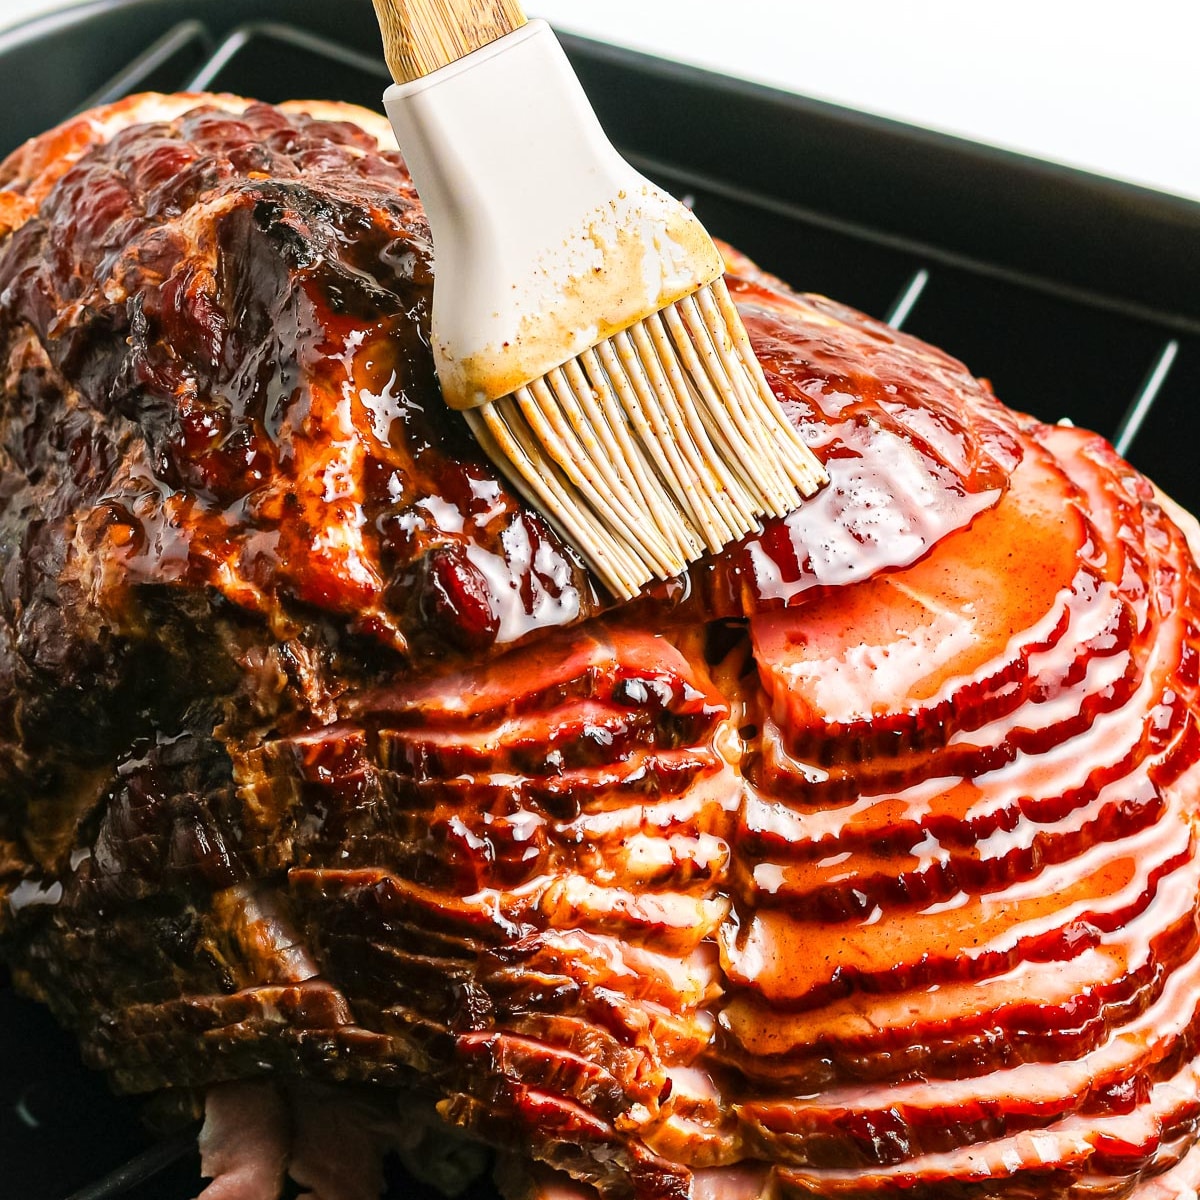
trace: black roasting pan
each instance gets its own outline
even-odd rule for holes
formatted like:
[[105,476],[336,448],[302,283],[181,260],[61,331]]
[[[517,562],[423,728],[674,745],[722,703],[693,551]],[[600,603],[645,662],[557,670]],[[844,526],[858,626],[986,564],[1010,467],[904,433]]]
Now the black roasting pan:
[[[1068,418],[1106,433],[1137,464],[1191,508],[1200,508],[1200,473],[1192,463],[1200,437],[1200,204],[583,40],[566,38],[568,48],[610,134],[629,157],[693,203],[707,226],[798,287],[834,295],[945,347],[992,381],[1007,403],[1049,419]],[[208,87],[276,100],[297,96],[344,99],[375,106],[386,82],[370,0],[97,0],[0,33],[0,154],[83,107],[136,90]],[[154,1142],[139,1126],[137,1102],[113,1099],[102,1080],[83,1069],[72,1043],[38,1008],[18,998],[0,975],[0,1200],[113,1200],[189,1200],[200,1187],[194,1148]],[[397,1179],[393,1195],[419,1200],[422,1190]],[[131,1162],[124,1180],[110,1174]]]

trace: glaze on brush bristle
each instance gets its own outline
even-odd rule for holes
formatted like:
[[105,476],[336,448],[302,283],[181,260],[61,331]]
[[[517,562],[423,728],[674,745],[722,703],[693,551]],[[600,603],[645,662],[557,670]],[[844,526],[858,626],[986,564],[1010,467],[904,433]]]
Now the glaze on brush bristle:
[[373,0],[383,36],[388,66],[397,81],[404,82],[421,78],[495,41],[527,23],[521,7],[512,0]]
[[604,342],[507,398],[464,413],[476,437],[531,503],[540,508],[585,555],[591,568],[615,597],[630,599],[652,580],[675,577],[706,552],[716,552],[754,530],[763,516],[784,516],[825,482],[825,473],[772,394],[723,279]]

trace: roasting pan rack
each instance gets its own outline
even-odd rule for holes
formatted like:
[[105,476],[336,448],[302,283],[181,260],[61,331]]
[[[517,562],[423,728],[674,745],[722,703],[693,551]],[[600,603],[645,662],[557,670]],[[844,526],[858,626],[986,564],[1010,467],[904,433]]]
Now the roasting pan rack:
[[[1200,445],[1200,204],[1127,185],[575,38],[566,45],[612,137],[642,169],[691,201],[707,226],[795,285],[837,297],[943,346],[993,382],[1002,400],[1045,419],[1066,418],[1098,430],[1186,506],[1200,509],[1200,475],[1192,448]],[[279,100],[294,97],[349,100],[376,107],[387,80],[368,0],[99,0],[0,33],[0,154],[76,111],[135,91],[204,88]],[[193,1129],[162,1142],[143,1132],[136,1101],[115,1099],[44,1012],[15,995],[0,969],[0,1200],[190,1200],[200,1187]],[[428,1190],[396,1177],[392,1194],[422,1200]]]

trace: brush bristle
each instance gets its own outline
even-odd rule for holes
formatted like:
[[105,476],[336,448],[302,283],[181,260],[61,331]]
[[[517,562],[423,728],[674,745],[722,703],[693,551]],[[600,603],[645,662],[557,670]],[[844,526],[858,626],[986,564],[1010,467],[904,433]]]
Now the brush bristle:
[[629,600],[653,580],[675,577],[706,552],[715,552],[755,530],[762,516],[784,516],[826,481],[823,468],[788,420],[769,387],[724,282],[719,281],[594,348],[509,397],[466,413],[478,441],[521,491],[582,552],[605,587],[617,598]]
[[386,60],[394,78],[401,83],[424,77],[495,41],[527,23],[521,6],[513,0],[374,0],[377,18],[383,37]]

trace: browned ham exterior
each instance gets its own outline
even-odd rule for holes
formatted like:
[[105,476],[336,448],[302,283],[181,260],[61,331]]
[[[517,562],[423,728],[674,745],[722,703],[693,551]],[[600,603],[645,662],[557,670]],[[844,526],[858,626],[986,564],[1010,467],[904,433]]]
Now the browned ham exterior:
[[469,1165],[471,1141],[495,1147],[505,1193],[613,1200],[755,1200],[759,1197],[1194,1197],[1200,1182],[1200,972],[1195,804],[1200,785],[1198,574],[1180,515],[1096,436],[1015,416],[946,355],[824,299],[796,296],[731,253],[731,286],[774,390],[829,470],[831,485],[795,513],[629,606],[614,607],[551,527],[514,495],[439,398],[427,345],[432,266],[427,227],[400,157],[370,114],[336,106],[262,106],[228,97],[141,97],[85,116],[31,143],[0,168],[0,948],[21,987],[49,1004],[119,1088],[206,1103],[207,1200],[273,1200],[287,1176],[323,1200],[377,1195],[383,1153]]

